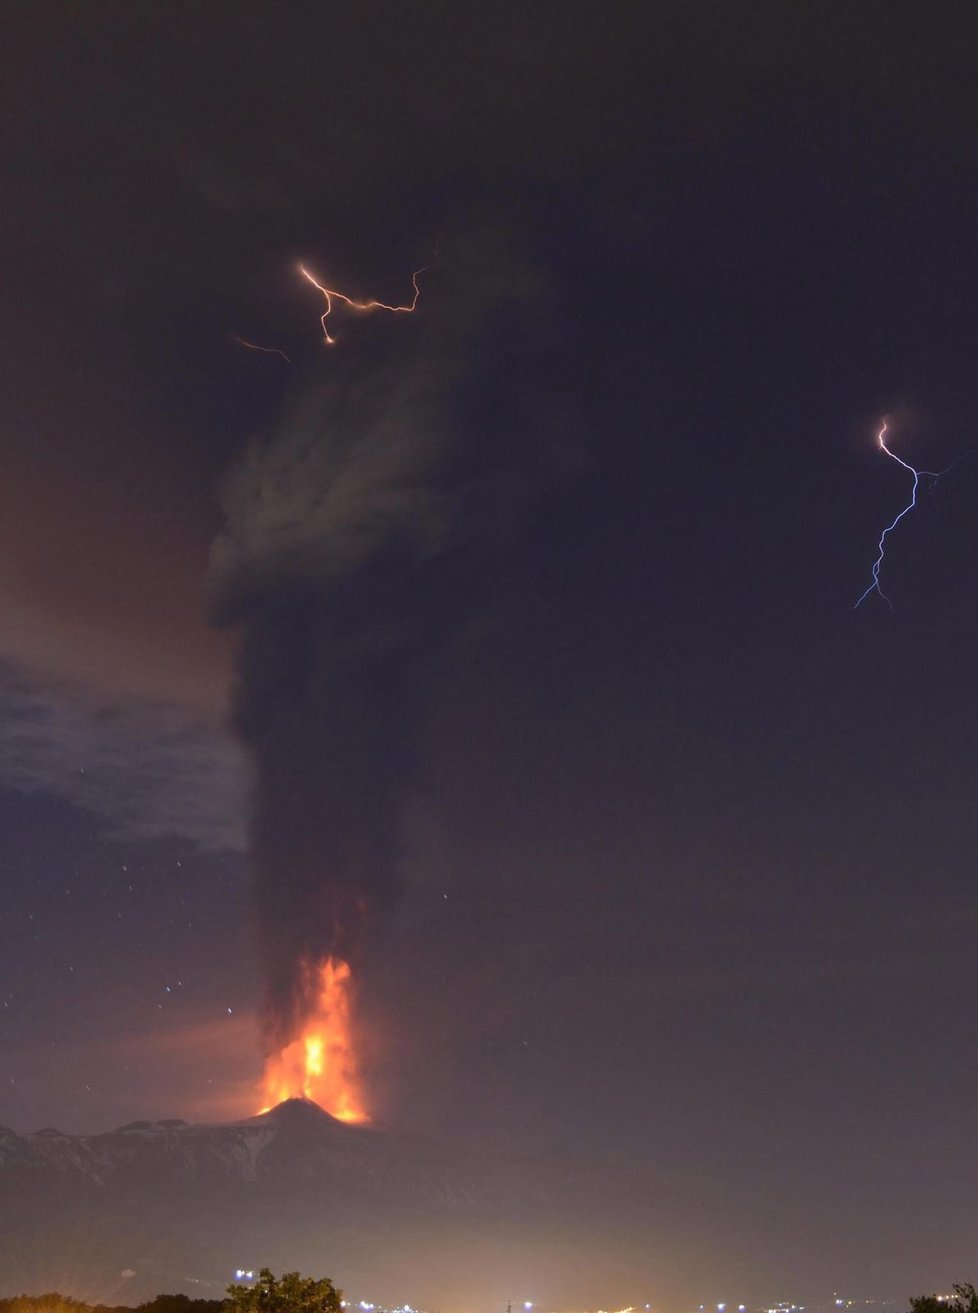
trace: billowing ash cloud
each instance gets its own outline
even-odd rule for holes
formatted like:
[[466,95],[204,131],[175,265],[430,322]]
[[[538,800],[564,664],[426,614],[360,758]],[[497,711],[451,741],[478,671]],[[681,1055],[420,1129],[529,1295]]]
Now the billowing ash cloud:
[[365,917],[398,893],[398,809],[411,771],[426,668],[467,611],[534,478],[537,448],[527,431],[508,431],[486,413],[508,409],[487,386],[484,346],[491,334],[513,334],[529,280],[488,243],[478,241],[442,260],[426,279],[416,315],[336,319],[337,348],[326,350],[275,431],[254,445],[227,478],[223,499],[227,527],[213,550],[211,578],[216,619],[242,628],[236,710],[238,730],[255,755],[256,774],[252,840],[258,927],[269,987],[270,1044],[288,1027],[297,961],[304,955],[334,953],[356,960]]

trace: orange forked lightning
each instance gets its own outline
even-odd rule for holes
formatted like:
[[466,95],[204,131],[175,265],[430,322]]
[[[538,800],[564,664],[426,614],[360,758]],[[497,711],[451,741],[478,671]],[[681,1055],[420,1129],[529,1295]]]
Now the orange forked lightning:
[[393,313],[413,313],[416,308],[420,294],[417,278],[429,267],[424,265],[412,274],[413,298],[409,304],[399,305],[392,305],[375,300],[357,301],[336,290],[325,287],[314,277],[304,265],[298,264],[298,272],[325,297],[326,307],[320,319],[326,344],[333,345],[336,339],[329,334],[326,321],[333,309],[333,300],[335,299],[355,310],[366,312],[377,310],[383,310]]

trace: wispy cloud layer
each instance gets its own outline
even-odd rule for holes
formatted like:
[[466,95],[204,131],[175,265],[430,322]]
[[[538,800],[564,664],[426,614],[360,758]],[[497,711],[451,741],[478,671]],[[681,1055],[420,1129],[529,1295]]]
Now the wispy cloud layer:
[[123,695],[110,696],[87,687],[34,683],[8,668],[0,670],[0,784],[22,792],[53,794],[98,817],[108,835],[138,840],[183,839],[206,851],[242,850],[245,839],[244,822],[248,772],[242,750],[220,725],[180,703]]

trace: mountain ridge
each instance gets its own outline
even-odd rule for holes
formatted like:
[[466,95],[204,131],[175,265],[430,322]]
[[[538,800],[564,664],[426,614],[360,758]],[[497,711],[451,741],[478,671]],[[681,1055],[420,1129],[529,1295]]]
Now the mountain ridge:
[[[219,1295],[239,1268],[330,1272],[345,1289],[353,1286],[390,1305],[426,1302],[416,1283],[423,1253],[441,1275],[470,1251],[470,1266],[483,1267],[485,1247],[517,1251],[529,1233],[574,1233],[576,1203],[621,1210],[623,1178],[581,1160],[547,1157],[531,1160],[481,1156],[421,1135],[374,1123],[343,1123],[309,1100],[289,1100],[263,1113],[225,1123],[190,1123],[178,1118],[131,1122],[110,1131],[74,1136],[49,1126],[24,1134],[0,1126],[0,1295],[50,1288],[98,1302],[128,1302],[173,1289],[195,1294]],[[443,1302],[444,1285],[433,1288],[428,1302]]]

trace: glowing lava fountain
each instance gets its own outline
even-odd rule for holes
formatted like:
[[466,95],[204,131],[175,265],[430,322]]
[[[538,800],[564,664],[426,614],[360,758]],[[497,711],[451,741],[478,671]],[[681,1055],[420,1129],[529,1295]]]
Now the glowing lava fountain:
[[341,959],[328,957],[317,962],[307,961],[302,964],[294,1038],[266,1060],[262,1083],[262,1112],[289,1098],[303,1097],[314,1101],[337,1119],[348,1122],[363,1122],[369,1120],[363,1104],[352,1036],[352,977],[349,965]]

